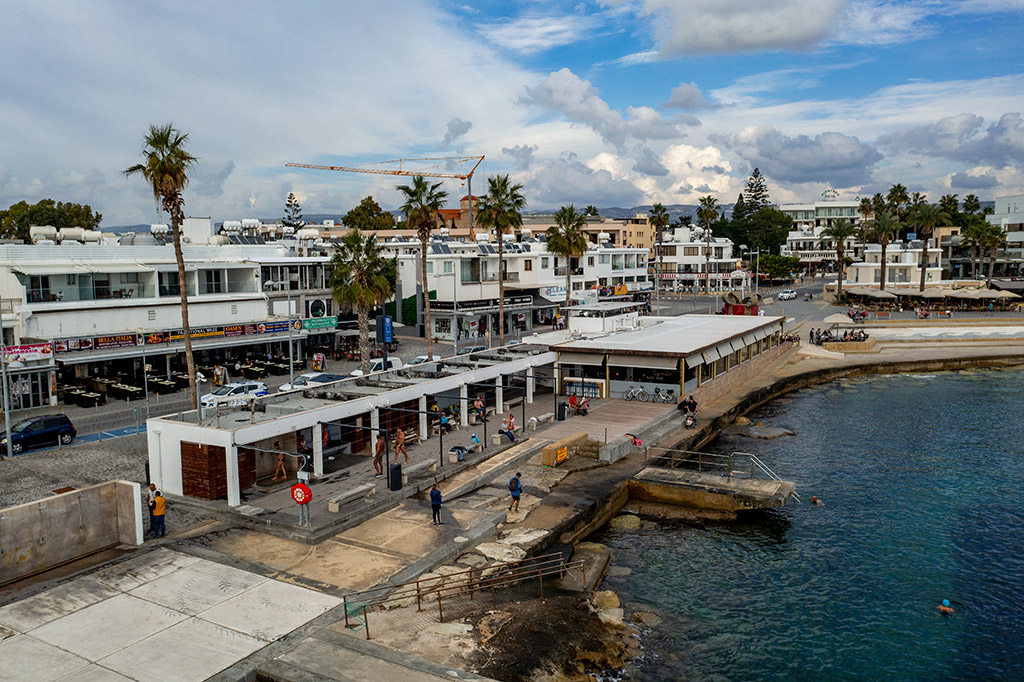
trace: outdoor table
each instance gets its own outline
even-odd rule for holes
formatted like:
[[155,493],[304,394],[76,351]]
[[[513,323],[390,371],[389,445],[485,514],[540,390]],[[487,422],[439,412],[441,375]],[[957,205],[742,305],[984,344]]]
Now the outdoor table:
[[87,392],[81,394],[80,398],[79,405],[83,407],[94,407],[105,403],[105,399],[103,395],[97,392]]
[[80,389],[70,389],[65,391],[64,398],[66,404],[80,404],[81,397],[85,392]]

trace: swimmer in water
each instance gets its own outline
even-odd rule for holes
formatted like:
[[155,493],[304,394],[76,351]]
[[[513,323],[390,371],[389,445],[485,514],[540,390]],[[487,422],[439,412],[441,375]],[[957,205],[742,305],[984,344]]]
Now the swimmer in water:
[[824,502],[820,500],[815,496],[812,496],[811,501],[812,505],[817,506],[824,506]]
[[945,614],[950,614],[954,613],[954,609],[950,605],[949,599],[943,599],[941,603],[938,607],[940,613]]

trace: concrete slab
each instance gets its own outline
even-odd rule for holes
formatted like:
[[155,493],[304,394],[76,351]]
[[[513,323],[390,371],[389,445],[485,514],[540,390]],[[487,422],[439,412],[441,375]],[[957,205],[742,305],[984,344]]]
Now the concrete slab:
[[132,682],[131,679],[96,664],[92,664],[61,678],[56,682]]
[[211,607],[267,581],[266,577],[208,561],[200,561],[178,569],[172,573],[153,580],[131,591],[133,596],[191,615],[195,615]]
[[168,549],[161,548],[96,572],[92,577],[123,592],[129,592],[145,583],[173,572],[179,568],[190,565],[200,560],[199,558],[173,551]]
[[26,635],[20,635],[0,642],[0,659],[3,663],[2,679],[20,682],[49,682],[73,673],[87,666],[89,662],[71,653]]
[[81,578],[0,608],[0,623],[12,629],[23,633],[67,615],[119,594],[119,590],[91,578]]
[[139,682],[200,682],[265,646],[264,642],[239,632],[196,618],[190,618],[147,639],[125,648],[103,659],[99,663]]
[[405,682],[436,682],[447,678],[424,671],[413,670],[409,667],[378,658],[364,655],[317,639],[306,639],[283,655],[275,659],[317,675],[322,679],[357,682],[364,680],[401,680]]
[[[383,552],[412,560],[426,555],[444,541],[444,530],[431,526],[430,508],[413,500],[406,500],[401,505],[346,531],[335,536],[334,541],[376,548]],[[442,507],[442,516],[448,531],[471,528],[488,514],[473,510]]]
[[200,618],[247,634],[265,641],[273,641],[327,611],[341,604],[342,600],[297,586],[276,581],[268,581],[202,612]]
[[32,630],[32,636],[83,657],[91,661],[96,661],[185,619],[186,615],[168,608],[125,594],[121,594]]

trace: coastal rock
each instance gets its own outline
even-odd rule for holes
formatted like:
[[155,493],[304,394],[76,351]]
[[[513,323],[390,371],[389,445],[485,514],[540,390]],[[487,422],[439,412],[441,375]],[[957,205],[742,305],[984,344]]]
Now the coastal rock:
[[649,627],[654,627],[658,625],[662,622],[662,619],[654,613],[646,612],[634,612],[631,616],[630,620],[633,622],[640,623]]
[[512,620],[514,614],[507,612],[499,611],[484,616],[477,624],[480,634],[480,643],[483,645],[487,644],[506,624]]
[[494,542],[485,542],[477,546],[477,552],[490,559],[501,562],[521,561],[526,555],[526,551],[513,545],[501,544]]
[[416,596],[410,596],[404,598],[389,600],[380,605],[384,610],[388,610],[408,607],[414,605],[416,602]]
[[445,578],[451,575],[462,572],[466,570],[464,567],[451,565],[442,565],[444,566],[439,566],[434,569],[435,573]]
[[610,553],[609,548],[603,544],[591,542],[580,542],[575,545],[576,549],[584,550],[608,553]]
[[612,519],[609,524],[613,528],[619,530],[635,530],[640,528],[641,524],[641,520],[639,517],[632,515],[621,515]]
[[473,553],[469,553],[461,556],[457,559],[457,563],[468,568],[480,568],[485,566],[489,563],[487,559],[479,554]]
[[597,614],[600,621],[606,625],[613,627],[624,627],[624,622],[623,620],[624,612],[622,608],[605,608],[597,610]]
[[498,540],[499,543],[512,545],[529,544],[548,535],[550,531],[542,529],[516,529],[508,532],[503,538]]
[[591,597],[591,602],[596,609],[612,609],[620,607],[619,597],[615,592],[608,590],[600,590],[593,593]]
[[738,426],[745,426],[750,424],[750,420],[744,416],[739,416],[734,420],[734,424]]
[[431,572],[432,573],[425,573],[419,576],[418,580],[420,589],[428,589],[440,585],[443,579],[439,574]]

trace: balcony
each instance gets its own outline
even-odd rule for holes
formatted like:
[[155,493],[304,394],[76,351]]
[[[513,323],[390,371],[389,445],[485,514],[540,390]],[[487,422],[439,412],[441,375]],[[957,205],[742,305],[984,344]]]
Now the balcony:
[[90,287],[80,287],[70,286],[66,290],[62,289],[55,290],[47,288],[26,290],[26,298],[28,303],[66,303],[78,301],[91,301],[121,299],[134,299],[153,298],[155,294],[155,288],[151,285],[129,284],[119,286],[97,285]]

